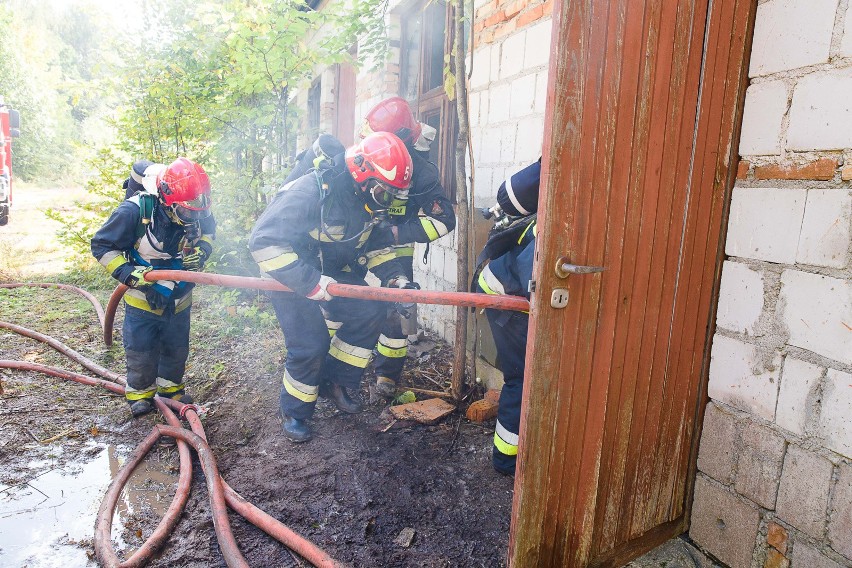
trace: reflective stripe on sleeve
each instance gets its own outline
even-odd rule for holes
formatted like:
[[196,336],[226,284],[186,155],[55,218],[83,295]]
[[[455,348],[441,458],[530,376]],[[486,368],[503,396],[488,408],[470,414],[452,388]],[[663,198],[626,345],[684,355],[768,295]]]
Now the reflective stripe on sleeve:
[[496,278],[490,270],[490,266],[486,266],[482,271],[478,279],[478,283],[482,290],[488,294],[495,295],[505,295],[505,290],[502,283]]
[[118,251],[109,251],[102,256],[99,260],[100,264],[105,267],[107,271],[111,274],[119,267],[127,262],[123,254]]
[[442,236],[446,235],[449,231],[446,225],[438,220],[426,217],[421,217],[420,220],[422,226],[426,234],[430,241],[435,240]]
[[407,356],[407,339],[389,338],[382,334],[379,338],[377,348],[378,352],[383,355],[390,358],[401,358]]
[[494,439],[494,445],[499,452],[505,455],[517,456],[518,450],[518,443],[519,439],[517,434],[509,432],[498,420],[496,424],[496,427]]
[[318,386],[313,386],[307,385],[293,378],[285,368],[285,373],[283,381],[284,388],[288,394],[304,402],[309,403],[316,401],[318,397]]
[[270,246],[256,251],[252,251],[252,256],[262,271],[267,273],[271,271],[283,268],[298,260],[298,256],[291,247]]
[[340,339],[339,335],[335,335],[332,339],[329,351],[330,356],[343,362],[358,368],[365,368],[369,362],[372,352],[371,350],[351,345]]

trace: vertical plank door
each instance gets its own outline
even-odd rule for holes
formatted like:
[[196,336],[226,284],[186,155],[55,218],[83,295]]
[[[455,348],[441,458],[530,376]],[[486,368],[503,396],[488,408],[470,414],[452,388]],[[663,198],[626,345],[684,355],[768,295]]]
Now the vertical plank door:
[[[554,17],[535,278],[536,284],[528,350],[519,462],[509,554],[515,568],[617,566],[686,529],[690,503],[723,247],[727,208],[736,170],[736,148],[756,0],[555,0]],[[574,264],[606,267],[603,273],[557,276],[555,266],[562,255]],[[567,288],[570,301],[565,309],[550,307],[553,289]]]

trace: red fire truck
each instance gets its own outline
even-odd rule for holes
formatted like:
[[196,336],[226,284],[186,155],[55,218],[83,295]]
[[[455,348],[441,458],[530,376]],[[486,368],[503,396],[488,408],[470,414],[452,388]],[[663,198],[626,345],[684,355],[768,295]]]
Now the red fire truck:
[[20,136],[20,119],[18,111],[10,108],[5,103],[0,95],[0,226],[8,224],[10,210],[12,203],[12,138]]

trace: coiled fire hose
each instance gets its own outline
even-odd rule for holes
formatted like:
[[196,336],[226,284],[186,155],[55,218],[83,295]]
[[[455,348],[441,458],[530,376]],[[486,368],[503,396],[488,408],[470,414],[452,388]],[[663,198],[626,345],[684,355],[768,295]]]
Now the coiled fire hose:
[[[338,568],[343,566],[314,544],[288,528],[279,521],[247,501],[224,482],[219,473],[195,406],[155,397],[155,403],[169,426],[157,426],[135,451],[110,485],[97,517],[94,542],[97,557],[104,566],[126,568],[143,566],[166,541],[176,525],[188,499],[191,482],[192,466],[188,443],[193,446],[199,454],[210,496],[215,531],[227,566],[248,566],[234,540],[227,517],[226,504],[256,526],[319,568]],[[177,438],[180,461],[180,472],[176,492],[172,502],[155,530],[133,555],[122,563],[111,545],[111,522],[120,494],[132,473],[158,439],[163,435]],[[34,371],[92,386],[99,386],[117,394],[123,395],[124,378],[90,360],[51,337],[7,322],[0,322],[0,327],[43,342],[96,374],[109,380],[90,377],[62,369],[28,362],[0,360],[0,368]],[[102,323],[104,312],[96,298],[84,290],[72,286],[47,283],[0,284],[0,288],[14,288],[28,286],[65,289],[80,294],[92,303]],[[190,423],[191,433],[182,428],[173,410],[177,411]]]

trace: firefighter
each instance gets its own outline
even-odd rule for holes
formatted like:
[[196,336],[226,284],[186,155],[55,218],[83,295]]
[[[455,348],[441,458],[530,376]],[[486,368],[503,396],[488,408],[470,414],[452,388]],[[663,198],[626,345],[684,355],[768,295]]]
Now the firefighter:
[[377,133],[367,137],[328,164],[284,184],[258,221],[250,237],[249,247],[263,277],[273,278],[291,289],[294,293],[270,292],[271,301],[283,333],[287,350],[280,402],[284,436],[295,443],[311,440],[312,434],[308,420],[313,414],[318,396],[328,397],[342,412],[355,414],[362,409],[356,393],[377,340],[387,310],[380,302],[331,297],[327,287],[334,282],[366,286],[365,276],[369,268],[385,286],[415,287],[394,258],[387,262],[376,263],[389,249],[374,246],[372,232],[394,200],[404,196],[412,182],[412,160],[403,142],[391,133]]
[[[490,294],[513,295],[530,298],[529,283],[532,278],[536,233],[535,208],[529,204],[530,211],[522,207],[523,215],[511,203],[520,203],[527,197],[532,204],[537,204],[541,162],[536,162],[509,177],[501,186],[498,197],[508,194],[511,199],[507,208],[521,217],[511,217],[515,220],[506,226],[493,230],[483,252],[491,261],[482,268],[476,280],[476,291]],[[525,312],[485,309],[486,314],[498,354],[497,364],[503,374],[504,382],[499,401],[498,413],[492,453],[492,463],[495,470],[506,475],[514,475],[517,452],[529,315]]]
[[[430,146],[437,132],[431,126],[417,122],[407,102],[400,97],[391,97],[376,104],[366,115],[360,133],[362,138],[376,132],[391,132],[404,142],[413,162],[413,176],[412,185],[407,195],[400,195],[388,206],[386,220],[374,230],[374,242],[390,249],[372,260],[370,268],[393,259],[400,262],[409,281],[413,281],[414,243],[430,243],[454,230],[456,221],[454,210],[440,182],[440,176],[437,166],[428,160]],[[403,305],[389,310],[376,346],[377,355],[375,363],[377,378],[376,391],[383,396],[392,397],[403,369],[408,347],[407,330],[416,335],[416,305]],[[332,136],[324,134],[317,139],[311,148],[302,153],[296,166],[287,178],[289,182],[312,169],[334,161],[334,156],[342,150],[342,145]]]
[[183,379],[189,348],[189,338],[192,283],[164,281],[149,282],[144,279],[145,273],[153,269],[201,270],[211,254],[216,225],[210,210],[211,204],[209,178],[201,166],[185,158],[178,158],[156,176],[154,191],[143,191],[122,202],[92,238],[91,249],[94,256],[114,278],[130,287],[125,296],[125,317],[123,327],[123,345],[126,353],[127,381],[125,395],[133,416],[138,417],[153,410],[153,396],[157,395],[172,398],[188,404],[193,400],[185,391]]

